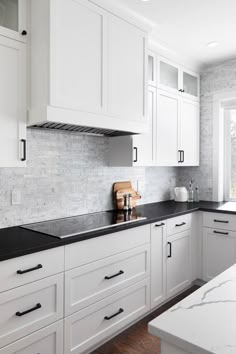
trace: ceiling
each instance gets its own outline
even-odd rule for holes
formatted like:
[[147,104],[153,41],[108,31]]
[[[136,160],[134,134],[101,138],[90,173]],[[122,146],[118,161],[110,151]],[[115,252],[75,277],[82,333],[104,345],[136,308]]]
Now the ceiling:
[[[236,0],[151,0],[147,1],[135,0],[109,0],[124,6],[153,22],[155,26],[151,35],[152,39],[158,42],[164,47],[166,47],[180,55],[187,56],[198,62],[198,64],[202,67],[236,57]],[[214,41],[220,42],[219,46],[211,48],[206,44]]]

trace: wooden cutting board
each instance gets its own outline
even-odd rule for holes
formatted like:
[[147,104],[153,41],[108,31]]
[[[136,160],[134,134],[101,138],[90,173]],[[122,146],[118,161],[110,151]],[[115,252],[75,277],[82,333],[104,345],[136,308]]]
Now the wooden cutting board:
[[118,182],[113,185],[114,198],[115,206],[117,209],[122,210],[124,207],[124,195],[127,194],[131,194],[132,196],[132,208],[135,208],[137,200],[141,198],[141,197],[138,192],[135,191],[132,187],[132,185],[130,181],[127,181],[123,182]]

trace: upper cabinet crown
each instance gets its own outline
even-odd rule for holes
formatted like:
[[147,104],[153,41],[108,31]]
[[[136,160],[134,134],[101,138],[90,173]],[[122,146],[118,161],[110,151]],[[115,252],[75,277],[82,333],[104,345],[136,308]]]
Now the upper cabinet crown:
[[0,35],[19,41],[24,42],[26,41],[27,33],[27,0],[0,0]]
[[155,86],[173,93],[177,93],[186,98],[194,99],[195,100],[199,100],[200,84],[200,79],[199,75],[171,61],[150,51],[148,59],[148,67],[149,85]]
[[61,125],[92,127],[117,131],[139,133],[147,128],[147,35],[146,31],[86,0],[31,0],[31,100],[29,114],[29,125],[44,125],[54,127]]

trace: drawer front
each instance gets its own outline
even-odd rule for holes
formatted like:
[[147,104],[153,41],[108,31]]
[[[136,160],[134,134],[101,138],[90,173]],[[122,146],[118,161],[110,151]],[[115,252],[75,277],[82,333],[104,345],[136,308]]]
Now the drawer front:
[[236,215],[225,214],[221,213],[210,213],[206,212],[204,213],[203,214],[203,226],[206,227],[217,229],[228,230],[236,231]]
[[128,250],[145,244],[150,243],[150,225],[146,225],[107,235],[83,241],[73,244],[65,246],[65,269],[67,270],[111,256]]
[[63,321],[61,321],[56,323],[34,333],[22,339],[17,341],[10,345],[0,350],[0,354],[63,354]]
[[31,333],[60,319],[63,317],[63,274],[59,274],[54,276],[5,292],[0,294],[0,348]]
[[178,217],[172,218],[167,220],[167,236],[171,235],[184,231],[189,230],[191,227],[191,214],[187,214]]
[[65,275],[65,316],[69,315],[75,312],[117,292],[127,287],[150,276],[150,245],[148,244],[117,255],[77,268],[67,271]]
[[138,283],[99,302],[66,318],[64,324],[65,332],[65,353],[67,354],[71,353],[76,354],[82,353],[86,351],[117,331],[121,329],[126,325],[143,315],[150,309],[150,280],[148,279]]
[[64,247],[65,246],[40,252],[0,262],[0,292],[1,292],[30,283],[35,281],[64,271]]

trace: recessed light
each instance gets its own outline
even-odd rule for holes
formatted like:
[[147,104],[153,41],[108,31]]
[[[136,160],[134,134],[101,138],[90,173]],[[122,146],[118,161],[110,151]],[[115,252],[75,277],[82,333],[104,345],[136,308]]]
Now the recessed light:
[[140,1],[147,2],[151,0],[149,0],[142,0]]
[[210,42],[206,45],[209,47],[216,47],[220,45],[220,43],[215,41],[214,42]]

